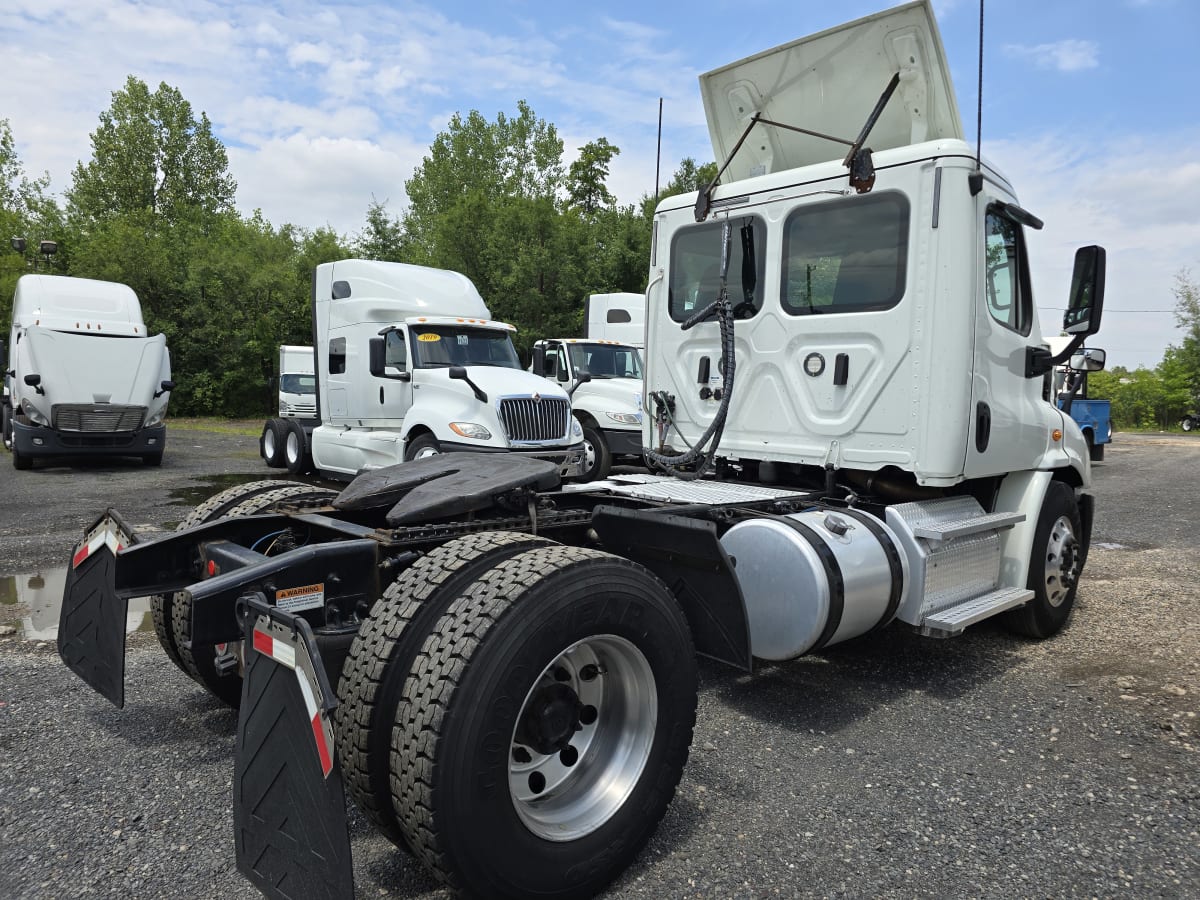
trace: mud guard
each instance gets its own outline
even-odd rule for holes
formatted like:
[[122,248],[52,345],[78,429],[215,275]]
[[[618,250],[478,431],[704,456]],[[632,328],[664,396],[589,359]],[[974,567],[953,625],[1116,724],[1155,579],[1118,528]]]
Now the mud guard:
[[339,768],[335,763],[331,711],[337,705],[308,622],[271,607],[260,595],[239,600],[239,614],[244,612],[245,670],[237,730],[234,787],[234,820],[237,868],[268,898],[354,898],[353,873],[344,794]]
[[123,708],[124,694],[125,634],[128,598],[118,596],[116,589],[116,552],[137,542],[133,532],[115,511],[110,509],[87,530],[82,541],[74,550],[65,585],[57,637],[58,652],[64,663],[90,686],[118,708]]

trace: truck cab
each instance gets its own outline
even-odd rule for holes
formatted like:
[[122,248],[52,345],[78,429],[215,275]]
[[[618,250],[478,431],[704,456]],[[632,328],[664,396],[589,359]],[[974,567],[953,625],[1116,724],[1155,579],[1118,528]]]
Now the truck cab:
[[608,475],[615,460],[641,460],[643,408],[642,362],[639,350],[634,346],[613,340],[563,339],[538,340],[534,346],[532,371],[564,386],[571,396],[573,413],[583,430],[585,453],[580,479],[584,481],[600,480]]
[[318,397],[321,425],[312,431],[311,450],[314,467],[320,472],[343,476],[445,452],[513,452],[551,460],[564,476],[577,474],[583,454],[582,430],[572,415],[568,393],[559,385],[522,370],[512,340],[513,326],[495,321],[470,280],[458,273],[411,265],[363,260],[347,260],[318,266],[314,276],[314,314]]
[[73,277],[33,274],[20,277],[15,290],[9,344],[10,359],[3,413],[4,444],[11,450],[14,468],[29,469],[37,458],[93,456],[138,456],[148,465],[160,465],[166,441],[165,418],[170,391],[174,388],[165,335],[149,336],[136,294],[124,284]]

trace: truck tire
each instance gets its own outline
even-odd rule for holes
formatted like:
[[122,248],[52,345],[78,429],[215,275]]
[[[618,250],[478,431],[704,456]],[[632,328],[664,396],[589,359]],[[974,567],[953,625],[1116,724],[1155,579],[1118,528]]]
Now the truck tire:
[[1052,481],[1048,487],[1039,516],[1031,555],[1027,587],[1034,592],[1035,597],[1023,606],[1003,614],[1003,622],[1012,631],[1023,636],[1038,639],[1050,638],[1064,627],[1073,608],[1086,548],[1082,546],[1083,532],[1074,490],[1064,482]]
[[611,452],[601,430],[595,426],[585,424],[583,428],[584,444],[584,467],[579,477],[580,481],[589,482],[606,478],[611,469],[612,461]]
[[0,399],[0,435],[5,449],[12,450],[13,446],[12,410],[6,399]]
[[312,467],[307,437],[302,426],[293,420],[288,420],[283,426],[283,463],[290,475],[299,475],[307,473]]
[[[282,484],[277,480],[262,480],[233,486],[218,493],[201,503],[179,522],[175,529],[177,533],[221,517],[222,513],[253,495],[276,489]],[[150,597],[151,614],[157,638],[167,655],[178,668],[190,677],[194,677],[182,661],[175,641],[171,615],[171,609],[175,596],[154,595]]]
[[418,436],[407,444],[404,454],[405,461],[411,461],[417,459],[440,454],[441,452],[440,444],[434,435],[426,433]]
[[1190,432],[1195,428],[1196,420],[1190,416],[1182,418],[1179,424],[1181,429],[1186,432]]
[[1090,461],[1095,462],[1103,461],[1105,453],[1105,445],[1093,443],[1089,443],[1089,455]]
[[[217,647],[190,645],[191,607],[190,597],[184,591],[174,594],[171,610],[172,631],[177,649],[186,671],[218,699],[236,709],[240,704],[242,680],[241,675],[222,675],[216,668]],[[332,498],[338,491],[301,484],[276,483],[275,489],[256,494],[243,500],[209,521],[240,516],[250,516],[270,511],[279,506],[293,503]],[[236,643],[229,643],[230,652],[236,652]]]
[[642,848],[665,813],[683,772],[695,722],[697,673],[687,622],[673,596],[653,574],[633,562],[593,550],[564,546],[525,551],[490,570],[453,602],[420,649],[405,687],[408,715],[394,727],[391,770],[393,799],[406,841],[441,880],[472,896],[561,898],[593,895],[622,871]]
[[282,468],[284,464],[283,450],[284,440],[284,423],[280,420],[274,418],[266,421],[260,439],[260,453],[266,465],[272,468]]
[[344,784],[361,810],[389,840],[403,848],[404,842],[393,806],[388,770],[393,726],[403,701],[404,685],[418,651],[440,617],[466,587],[501,561],[531,548],[555,546],[554,541],[526,534],[506,532],[491,532],[457,538],[434,549],[404,571],[373,605],[351,646],[338,686],[339,705],[335,711],[335,726]]

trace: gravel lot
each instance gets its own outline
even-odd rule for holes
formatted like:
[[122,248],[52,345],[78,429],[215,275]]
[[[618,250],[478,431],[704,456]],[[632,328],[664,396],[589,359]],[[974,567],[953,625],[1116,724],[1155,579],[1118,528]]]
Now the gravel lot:
[[[896,629],[747,677],[704,664],[696,738],[680,791],[647,851],[610,891],[613,897],[924,896],[1083,896],[1192,897],[1200,895],[1200,772],[1196,715],[1200,690],[1200,600],[1194,498],[1200,497],[1200,438],[1120,434],[1094,472],[1098,497],[1095,541],[1071,627],[1049,643],[1020,642],[986,623],[949,642],[919,638]],[[173,667],[149,633],[129,640],[125,711],[116,711],[61,666],[52,644],[0,636],[0,897],[257,897],[234,869],[230,786],[236,718]],[[109,504],[135,523],[170,528],[199,500],[232,482],[266,475],[251,437],[172,429],[162,469],[110,463],[15,472],[0,454],[0,624],[18,625],[28,610],[16,604],[16,582],[64,563],[82,528]],[[351,813],[356,884],[359,896],[442,897],[436,883]]]

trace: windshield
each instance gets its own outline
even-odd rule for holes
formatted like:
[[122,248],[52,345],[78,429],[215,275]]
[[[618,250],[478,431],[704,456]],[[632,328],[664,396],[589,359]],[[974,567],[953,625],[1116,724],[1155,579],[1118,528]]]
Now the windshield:
[[583,370],[590,373],[593,379],[622,378],[640,379],[643,377],[640,356],[635,348],[624,345],[571,343],[567,345],[575,371]]
[[280,391],[285,393],[298,394],[315,394],[316,390],[315,383],[315,376],[311,374],[283,374],[280,380]]
[[463,328],[450,326],[415,326],[410,328],[413,338],[413,363],[415,368],[432,368],[454,366],[492,366],[519,369],[520,363],[508,332],[494,329]]

